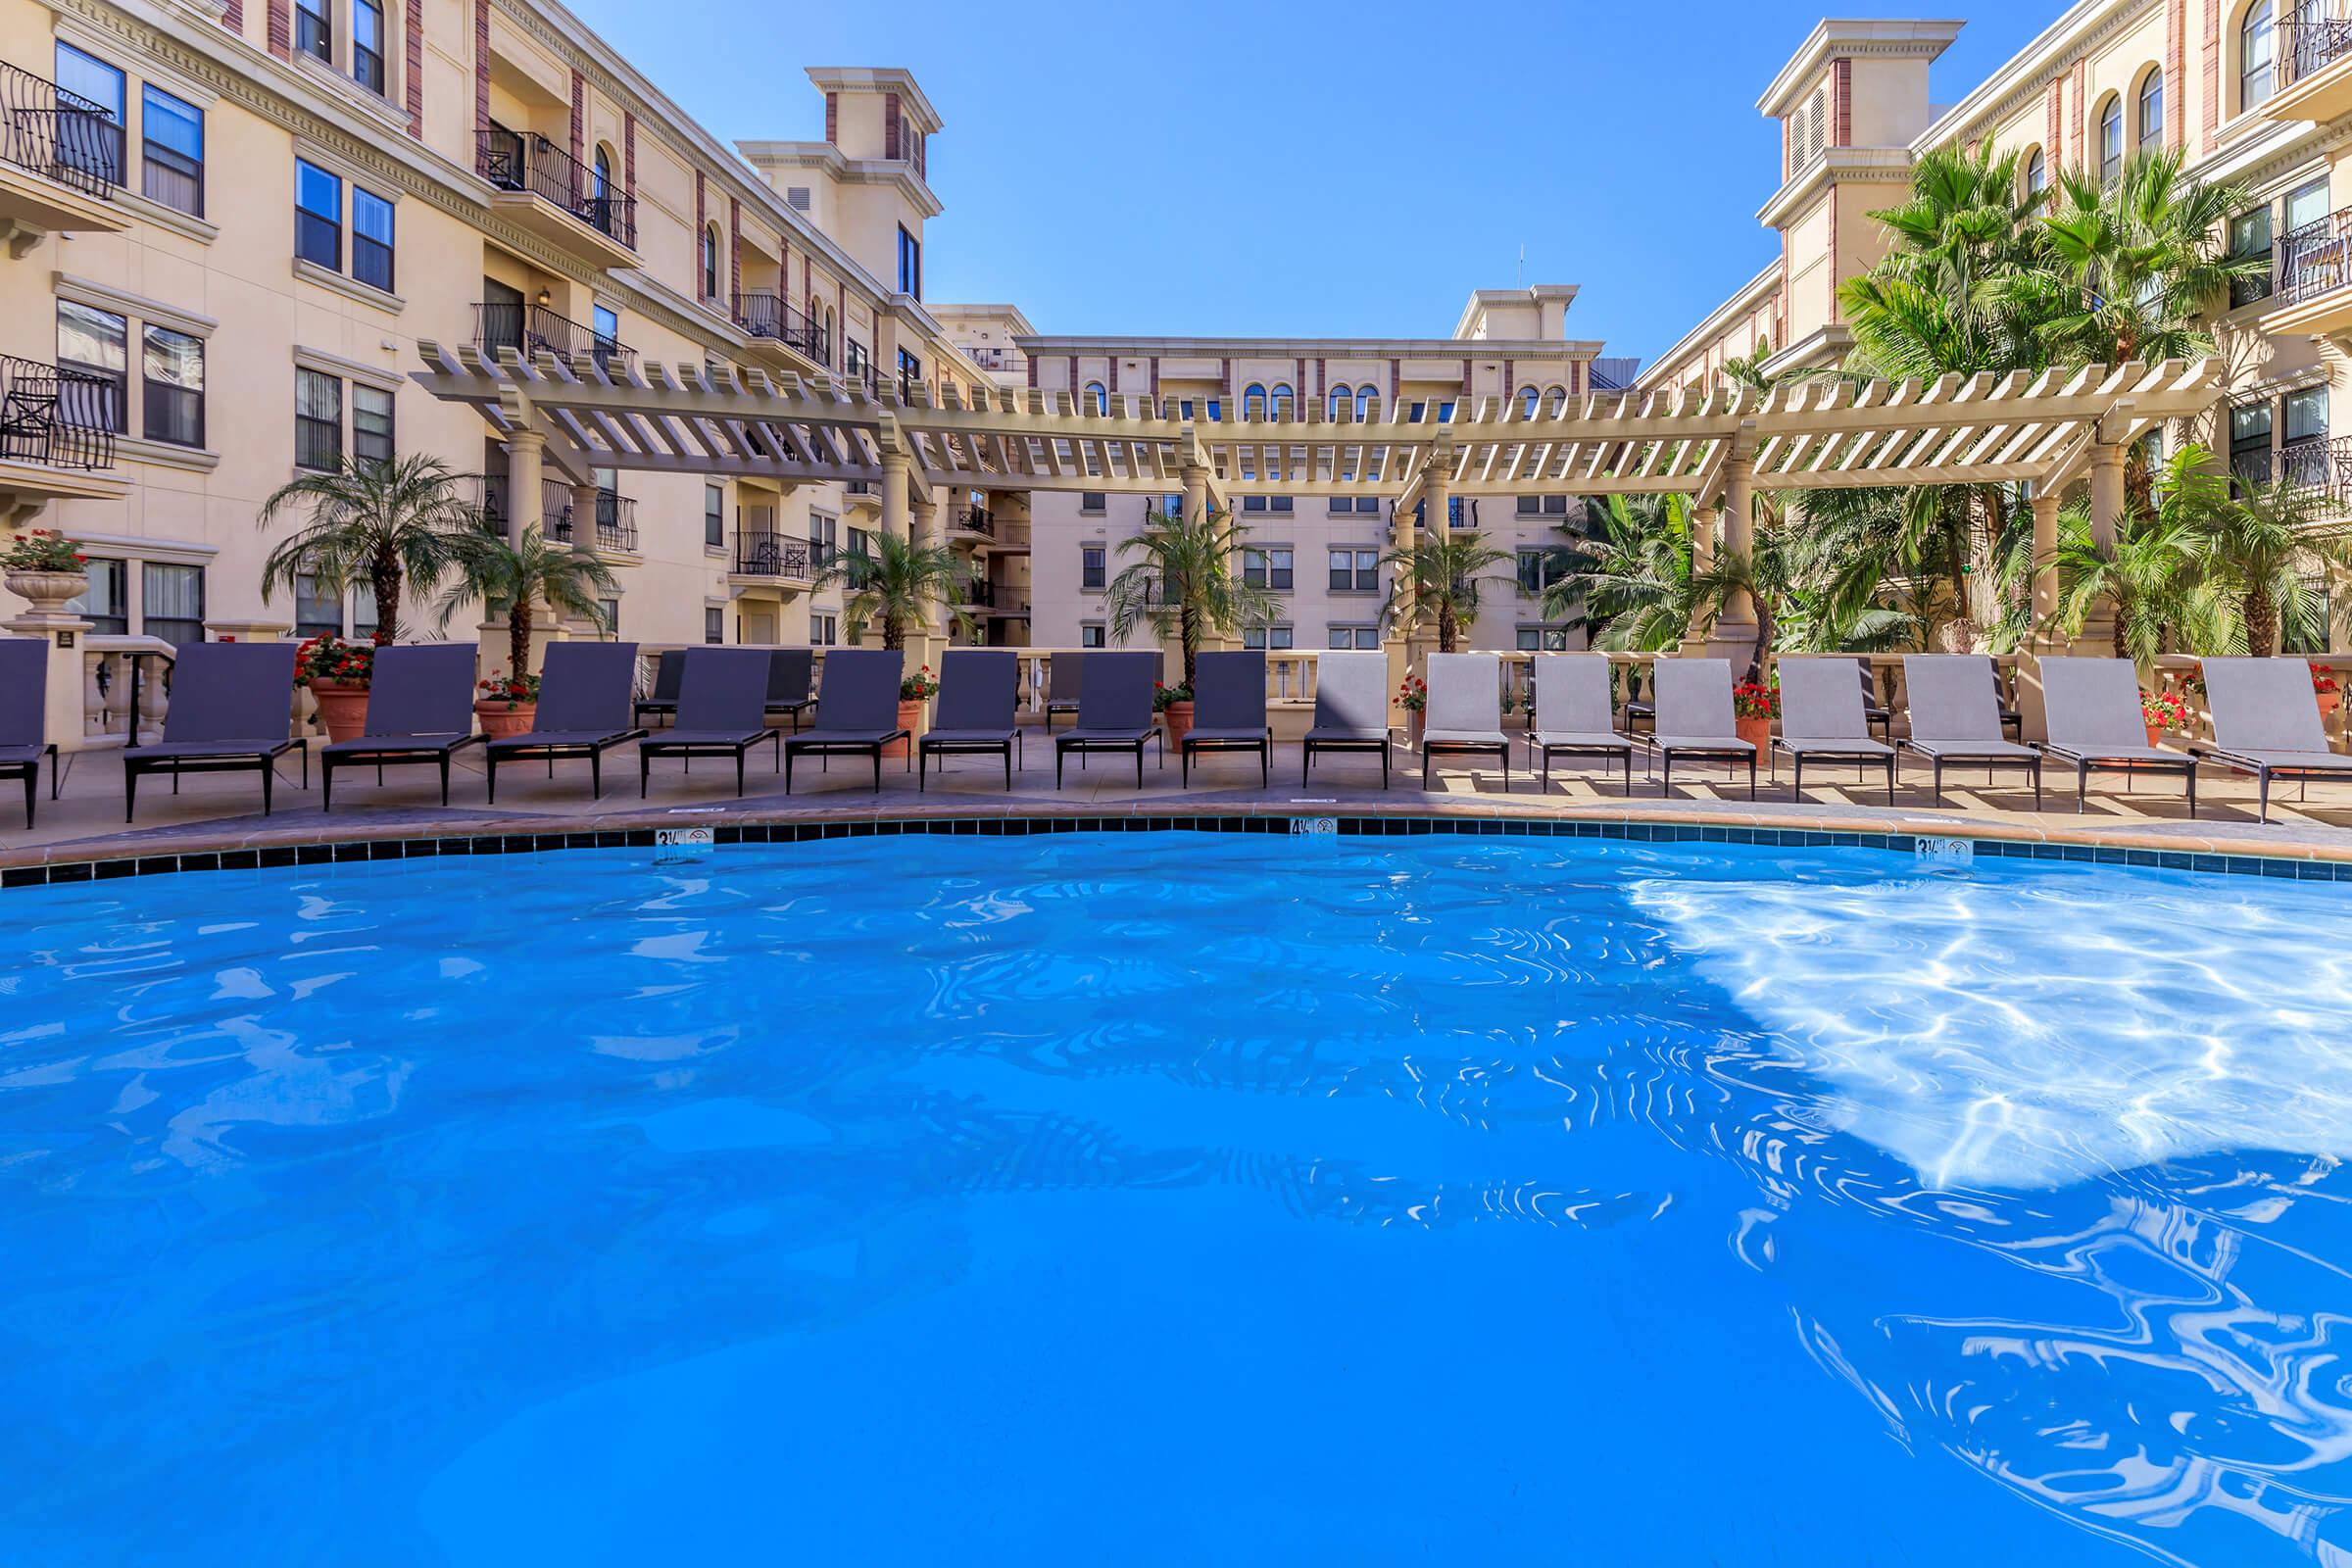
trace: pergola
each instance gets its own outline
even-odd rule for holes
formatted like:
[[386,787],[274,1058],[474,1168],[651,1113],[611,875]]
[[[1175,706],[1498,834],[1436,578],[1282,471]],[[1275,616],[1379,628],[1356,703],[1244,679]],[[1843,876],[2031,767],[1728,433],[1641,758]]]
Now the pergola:
[[[1436,405],[1396,405],[1365,420],[1298,399],[1279,417],[1188,421],[1178,399],[1112,396],[1102,408],[1066,392],[983,386],[941,392],[928,383],[778,375],[713,364],[662,367],[581,353],[567,360],[422,341],[416,382],[438,398],[470,404],[506,437],[517,494],[545,461],[577,484],[599,468],[750,478],[782,486],[862,480],[877,487],[885,529],[938,528],[936,496],[953,488],[1182,494],[1191,509],[1250,494],[1373,495],[1390,503],[1398,545],[1410,545],[1417,513],[1443,518],[1451,500],[1493,496],[1690,493],[1705,517],[1720,515],[1725,550],[1749,549],[1755,492],[2032,480],[2038,559],[2055,547],[2058,497],[2077,477],[2088,477],[2094,527],[2108,537],[2121,511],[2123,451],[2153,425],[2205,414],[2220,394],[2219,361],[2176,361],[1930,380],[1811,379],[1770,387],[1593,394],[1531,409],[1514,398],[1478,399],[1440,420]],[[2036,597],[2054,604],[2055,582],[2037,579]],[[1739,633],[1736,610],[1721,619],[1725,634]]]

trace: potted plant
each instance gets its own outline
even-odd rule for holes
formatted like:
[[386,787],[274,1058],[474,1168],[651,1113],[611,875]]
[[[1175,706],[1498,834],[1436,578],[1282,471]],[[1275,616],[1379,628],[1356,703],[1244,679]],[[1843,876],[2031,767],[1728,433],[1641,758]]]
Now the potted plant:
[[1734,686],[1735,729],[1738,736],[1755,747],[1759,759],[1769,753],[1773,722],[1779,714],[1780,695],[1776,686],[1757,681],[1743,681]]
[[485,737],[500,739],[529,732],[534,727],[540,677],[535,674],[509,675],[499,671],[478,682],[474,712]]
[[[536,526],[526,526],[514,544],[501,535],[478,530],[461,538],[457,558],[458,580],[446,594],[438,610],[438,621],[445,626],[459,609],[473,603],[505,609],[510,647],[508,683],[528,682],[530,703],[535,707],[538,677],[529,673],[534,612],[542,603],[557,613],[585,619],[604,628],[603,599],[618,592],[617,580],[600,559],[549,542]],[[485,733],[492,733],[483,703],[477,701],[476,713],[485,719]],[[512,698],[497,706],[500,712],[513,712]]]
[[1427,700],[1427,686],[1421,678],[1408,675],[1400,684],[1396,700],[1407,715],[1408,744],[1417,748],[1422,744],[1425,731],[1425,711]]
[[2321,713],[2325,716],[2334,714],[2340,704],[2340,688],[2333,666],[2313,664],[2312,669],[2315,697]]
[[2169,690],[2153,693],[2142,693],[2142,708],[2148,746],[2160,747],[2166,733],[2186,734],[2193,728],[2193,712],[2185,696],[2178,690]]
[[1153,697],[1154,710],[1164,725],[1167,744],[1181,749],[1184,738],[1192,728],[1194,713],[1194,694],[1189,684],[1169,686],[1155,680]]
[[311,689],[319,718],[331,744],[356,739],[366,732],[367,709],[375,642],[350,643],[330,633],[306,640],[297,649],[295,684]]
[[19,533],[0,554],[0,567],[8,590],[25,600],[37,617],[48,618],[63,616],[67,603],[82,595],[87,589],[86,556],[78,552],[75,543],[55,529],[30,529]]
[[278,488],[262,506],[257,522],[267,528],[294,509],[308,510],[310,522],[272,548],[262,568],[263,602],[278,587],[294,590],[306,576],[323,593],[339,595],[352,583],[367,582],[374,595],[377,642],[387,645],[399,639],[405,587],[428,593],[459,564],[469,540],[487,529],[481,512],[466,498],[466,479],[432,457],[415,454],[381,462],[351,457],[339,470],[306,475]]
[[1144,531],[1120,542],[1119,553],[1141,557],[1123,566],[1107,584],[1105,604],[1115,637],[1122,642],[1147,619],[1159,639],[1176,639],[1182,656],[1181,702],[1189,703],[1197,677],[1197,656],[1207,635],[1238,635],[1245,627],[1278,621],[1283,602],[1263,585],[1249,582],[1232,564],[1241,556],[1249,530],[1233,522],[1230,512],[1206,510],[1199,517],[1167,514],[1155,508],[1147,511]]
[[[914,673],[903,678],[899,695],[898,727],[912,736],[921,731],[925,703],[940,691],[940,683],[926,662]],[[902,759],[906,756],[907,741],[891,742],[882,753],[885,758]]]
[[849,551],[840,554],[814,578],[815,590],[838,585],[848,592],[842,614],[861,642],[863,634],[879,626],[882,649],[903,652],[907,631],[925,625],[934,610],[942,612],[951,626],[970,636],[977,626],[962,603],[969,574],[963,561],[949,547],[923,545],[894,533],[860,534]]

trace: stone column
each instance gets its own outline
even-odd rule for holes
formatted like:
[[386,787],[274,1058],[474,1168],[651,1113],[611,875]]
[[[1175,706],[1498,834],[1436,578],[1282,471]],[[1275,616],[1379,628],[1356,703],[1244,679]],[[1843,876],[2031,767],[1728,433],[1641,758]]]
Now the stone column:
[[[1711,569],[1716,551],[1716,539],[1720,514],[1719,505],[1694,508],[1690,521],[1690,547],[1693,576],[1699,575]],[[1694,606],[1679,650],[1682,657],[1701,657],[1706,653],[1708,632],[1700,607]]]
[[2052,625],[2059,602],[2059,579],[2053,560],[2058,541],[2059,494],[2038,484],[2031,502],[2033,517],[2032,626],[2018,657],[2017,693],[2024,739],[2047,739],[2046,708],[2039,665],[2043,655],[2067,653],[2066,639]]
[[[949,643],[948,616],[945,607],[934,603],[926,608],[921,624],[909,629],[906,639],[906,662],[910,669],[927,663],[936,677],[941,668],[944,652]],[[910,502],[911,541],[920,549],[936,549],[945,546],[945,503],[937,492],[929,502]],[[925,726],[917,724],[917,734]]]
[[[1750,457],[1737,451],[1726,458],[1721,547],[1723,557],[1751,557],[1754,549],[1752,468]],[[1725,598],[1707,641],[1710,656],[1732,660],[1737,674],[1753,655],[1758,628],[1756,609],[1745,589],[1735,589]]]
[[[2124,482],[2125,476],[2124,449],[2118,445],[2099,443],[2089,447],[2088,456],[2091,537],[2100,550],[2113,550],[2125,502]],[[2115,628],[2115,607],[2103,598],[2091,608],[2073,642],[2073,651],[2088,657],[2112,657]]]
[[910,456],[903,450],[885,450],[881,456],[881,500],[880,522],[883,531],[910,539],[909,508],[910,504]]
[[[1398,517],[1398,547],[1409,554],[1421,543],[1448,538],[1450,503],[1450,454],[1442,460],[1434,457],[1424,475],[1424,507],[1422,523],[1431,540],[1421,541],[1409,516]],[[1434,617],[1424,621],[1416,616],[1410,621],[1411,633],[1402,643],[1400,654],[1392,654],[1392,665],[1402,665],[1395,671],[1399,681],[1407,671],[1426,672],[1429,656],[1437,649],[1437,627]],[[1416,610],[1410,590],[1409,569],[1398,568],[1398,605]],[[1470,629],[1466,626],[1461,629],[1466,636]]]
[[545,437],[534,429],[523,428],[511,431],[504,447],[509,457],[507,532],[510,543],[519,543],[522,529],[540,516]]
[[[595,558],[601,555],[601,539],[598,529],[598,516],[601,488],[592,481],[573,485],[569,491],[570,503],[571,552],[576,556]],[[553,616],[549,618],[555,622],[549,633],[552,640],[597,640],[610,634],[588,617],[575,615]]]

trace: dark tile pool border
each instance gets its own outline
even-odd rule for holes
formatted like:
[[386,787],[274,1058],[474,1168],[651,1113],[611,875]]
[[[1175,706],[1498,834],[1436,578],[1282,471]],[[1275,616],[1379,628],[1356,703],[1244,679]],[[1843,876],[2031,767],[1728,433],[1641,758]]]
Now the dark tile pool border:
[[[1027,836],[1061,833],[1180,831],[1291,835],[1296,820],[1329,821],[1337,835],[1355,837],[1479,836],[1583,838],[1644,843],[1715,843],[1797,849],[1859,848],[1912,856],[1920,838],[1968,840],[1977,856],[2268,877],[2285,880],[2352,882],[2352,860],[2234,855],[1981,837],[1963,832],[1923,834],[1511,816],[1209,812],[1177,814],[920,816],[711,824],[713,846],[795,843],[845,838],[910,836]],[[570,850],[657,847],[658,828],[630,828],[403,837],[61,860],[0,869],[0,889],[81,883],[134,876]]]

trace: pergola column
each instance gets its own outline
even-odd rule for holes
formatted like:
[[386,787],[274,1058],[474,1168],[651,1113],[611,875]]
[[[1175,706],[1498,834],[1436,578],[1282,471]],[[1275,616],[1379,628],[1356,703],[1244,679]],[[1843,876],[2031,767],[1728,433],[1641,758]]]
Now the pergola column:
[[[1395,596],[1410,633],[1391,650],[1392,672],[1399,683],[1409,671],[1427,672],[1429,655],[1436,650],[1436,625],[1422,619],[1410,564],[1399,567]],[[1452,450],[1443,446],[1433,452],[1423,479],[1423,521],[1433,541],[1446,539],[1448,530],[1451,499]],[[1396,520],[1397,546],[1408,563],[1421,541],[1410,514],[1399,508]]]
[[2059,486],[2037,480],[2030,503],[2033,516],[2032,623],[2026,641],[2018,652],[2016,691],[2022,737],[2030,742],[2047,739],[2046,705],[2040,669],[2042,657],[2069,652],[2067,640],[2053,625],[2059,603],[2059,580],[2054,559],[2058,541]]
[[[1737,443],[1725,460],[1721,547],[1723,558],[1752,558],[1754,547],[1752,457]],[[1744,587],[1732,589],[1724,598],[1707,641],[1709,655],[1733,661],[1737,670],[1753,654],[1758,628],[1757,612],[1749,592]]]
[[[925,607],[921,625],[911,629],[906,641],[907,662],[915,666],[928,664],[936,677],[949,640],[946,607],[935,602]],[[944,495],[935,490],[927,501],[909,498],[911,541],[920,550],[944,547]]]
[[2052,487],[2038,485],[2031,501],[2033,520],[2033,540],[2032,612],[2035,633],[2039,633],[2058,610],[2060,585],[2055,557],[2059,542],[2060,497]]
[[508,461],[508,480],[509,500],[506,536],[511,544],[519,544],[523,530],[535,515],[540,505],[544,467],[545,435],[537,429],[525,427],[511,430],[505,445]]
[[911,538],[909,516],[911,457],[902,448],[886,448],[881,454],[881,502],[880,520],[883,531],[905,538]]
[[[570,548],[573,555],[594,558],[602,552],[598,525],[601,487],[591,480],[574,484],[570,490]],[[561,618],[560,631],[564,640],[596,640],[611,633],[600,631],[594,622],[587,616],[567,615]]]
[[[1690,523],[1690,550],[1693,578],[1701,576],[1712,568],[1716,551],[1716,537],[1720,516],[1720,504],[1707,504],[1693,509]],[[1708,635],[1702,608],[1694,604],[1679,650],[1684,657],[1698,657],[1705,653]]]
[[[2111,552],[2116,544],[2119,522],[2125,508],[2125,468],[2123,446],[2102,441],[2093,443],[2086,452],[2092,543],[2103,552]],[[2089,610],[2074,639],[2074,650],[2080,654],[2096,657],[2112,656],[2115,631],[2115,606],[2104,595]],[[2055,520],[2053,516],[2053,545],[2055,541]]]

